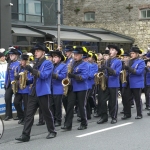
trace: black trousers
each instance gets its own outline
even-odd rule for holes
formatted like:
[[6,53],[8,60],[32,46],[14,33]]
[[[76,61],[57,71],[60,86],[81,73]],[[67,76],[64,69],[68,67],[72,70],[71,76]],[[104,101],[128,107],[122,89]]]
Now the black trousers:
[[135,100],[137,112],[137,116],[142,116],[142,106],[141,93],[141,88],[132,88],[131,91]]
[[27,112],[25,120],[24,128],[22,134],[29,136],[30,136],[31,129],[34,121],[34,116],[38,107],[40,107],[37,105],[40,105],[43,113],[44,119],[45,119],[48,131],[51,132],[56,133],[54,123],[54,119],[52,113],[50,109],[50,96],[48,95],[41,96],[37,97],[35,96],[31,96],[29,95],[27,108]]
[[44,118],[41,107],[39,104],[39,123],[44,123],[45,122]]
[[103,91],[99,86],[98,88],[98,107],[97,108],[98,112],[97,112],[99,116],[100,114],[101,118],[106,119],[108,119],[107,108],[108,108],[107,103],[107,102],[109,99],[109,91],[107,87],[106,90]]
[[5,116],[13,117],[12,116],[12,101],[13,91],[10,85],[5,91],[5,101],[6,107]]
[[[15,96],[14,101],[14,105],[17,111],[17,115],[19,119],[24,119],[26,115],[27,108],[28,98],[28,94],[26,93],[27,94],[16,93]],[[22,104],[21,106],[22,102],[23,100],[24,107],[24,111],[22,108]]]
[[90,99],[89,95],[90,95],[91,90],[90,88],[87,92],[87,102],[86,107],[87,115],[87,119],[90,119],[91,118],[92,108],[90,103]]
[[124,115],[129,116],[131,116],[131,103],[133,99],[133,96],[131,90],[129,86],[125,87],[122,87],[122,101],[123,105]]
[[110,110],[110,114],[112,119],[117,119],[118,107],[118,88],[108,88],[109,92],[109,100]]
[[150,87],[145,87],[144,90],[146,101],[146,107],[150,107]]
[[63,96],[62,101],[65,111],[66,112],[67,112],[67,108],[68,100],[68,96]]
[[87,126],[87,118],[86,109],[86,105],[87,91],[80,91],[76,92],[70,92],[68,95],[68,100],[67,111],[64,125],[68,127],[72,127],[72,123],[74,110],[74,106],[77,99],[78,102],[78,105],[80,113],[81,121],[81,125]]
[[52,107],[51,111],[52,110],[55,121],[60,122],[62,121],[62,103],[63,95],[53,95],[52,102],[53,103]]

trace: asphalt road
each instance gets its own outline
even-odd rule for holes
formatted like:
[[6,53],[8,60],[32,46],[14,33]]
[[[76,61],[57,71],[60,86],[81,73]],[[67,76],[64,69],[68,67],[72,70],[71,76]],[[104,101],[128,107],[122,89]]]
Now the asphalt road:
[[[120,119],[122,115],[118,113],[118,123],[114,125],[110,124],[111,117],[107,123],[100,125],[96,124],[98,118],[92,118],[88,123],[88,129],[82,131],[78,131],[77,128],[79,125],[76,115],[75,115],[73,123],[73,128],[71,131],[63,132],[58,126],[56,129],[58,133],[57,137],[53,139],[46,139],[47,133],[46,125],[38,127],[35,125],[38,121],[38,115],[35,116],[35,122],[32,128],[31,137],[31,141],[24,143],[16,142],[14,138],[20,136],[22,131],[23,127],[22,125],[18,125],[17,122],[13,120],[5,122],[5,130],[4,135],[0,141],[0,150],[27,150],[49,150],[47,149],[56,150],[112,150],[150,150],[150,117],[146,115],[148,111],[144,110],[145,106],[143,103],[143,119],[135,120],[136,112],[135,108],[132,109],[132,118],[124,121]],[[122,110],[122,105],[120,102],[119,107],[119,112]],[[143,102],[144,104],[144,96],[142,96]]]

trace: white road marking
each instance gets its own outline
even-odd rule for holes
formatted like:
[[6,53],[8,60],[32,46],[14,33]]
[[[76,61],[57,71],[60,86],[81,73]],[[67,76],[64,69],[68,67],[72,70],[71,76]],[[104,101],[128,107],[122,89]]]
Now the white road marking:
[[79,138],[91,135],[102,132],[110,130],[117,128],[118,128],[132,124],[134,123],[132,122],[128,122],[130,123],[127,123],[119,125],[112,127],[107,128],[100,130],[99,130],[92,132],[88,133],[77,136],[75,137],[79,137]]

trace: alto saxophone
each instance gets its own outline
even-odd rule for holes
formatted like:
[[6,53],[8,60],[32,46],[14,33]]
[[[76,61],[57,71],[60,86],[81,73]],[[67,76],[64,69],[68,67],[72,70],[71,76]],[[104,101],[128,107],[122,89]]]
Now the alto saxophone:
[[62,80],[63,90],[64,88],[64,95],[67,96],[69,86],[71,82],[68,76],[69,72],[70,74],[72,70],[72,61],[70,61],[70,64],[69,62],[67,69],[68,67],[67,76],[67,77]]
[[[11,83],[13,92],[15,95],[18,91],[18,81],[17,80],[13,80]],[[14,71],[14,76],[17,76],[17,70],[16,72],[17,66]]]
[[126,83],[127,82],[126,79],[126,70],[125,69],[121,71],[121,78],[120,76],[122,84]]

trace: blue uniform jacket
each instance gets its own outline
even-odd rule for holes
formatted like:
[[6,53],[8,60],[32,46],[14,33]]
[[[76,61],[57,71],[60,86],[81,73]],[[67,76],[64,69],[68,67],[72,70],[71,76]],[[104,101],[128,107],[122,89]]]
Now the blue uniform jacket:
[[73,87],[73,91],[76,92],[77,91],[81,91],[88,90],[88,83],[87,82],[89,74],[88,76],[88,74],[89,68],[86,62],[83,62],[81,63],[77,66],[74,68],[72,73],[76,75],[78,75],[82,77],[82,80],[80,81],[75,80],[77,79],[72,78],[71,81]]
[[98,65],[95,63],[90,64],[92,65],[91,68],[91,72],[90,76],[91,80],[91,84],[94,85],[95,84],[94,79],[94,74],[98,73]]
[[[14,81],[14,76],[16,71],[17,72],[18,67],[20,63],[18,62],[20,61],[14,61],[16,62],[11,62],[9,67],[6,72],[5,81],[5,85],[7,89],[10,83],[11,84],[12,81]],[[9,72],[8,70],[9,68]]]
[[[53,68],[53,65],[51,61],[47,60],[46,60],[40,65],[42,66],[39,66],[38,70],[40,73],[40,74],[36,81],[36,92],[37,96],[41,96],[51,94],[51,85],[50,87],[51,83],[51,80]],[[30,96],[33,87],[32,87],[29,93]],[[32,79],[32,84],[33,82],[34,76]]]
[[65,77],[66,79],[67,73],[67,67],[65,63],[60,63],[58,66],[54,67],[53,73],[56,74],[57,74],[57,79],[52,79],[52,84],[53,94],[56,95],[60,95],[64,93],[63,88],[62,81]]
[[141,59],[138,58],[138,59],[133,60],[133,63],[131,67],[135,69],[136,72],[134,73],[129,73],[129,80],[130,88],[144,88],[144,76],[145,62]]
[[[29,93],[29,85],[27,85],[26,88],[25,88],[21,90],[18,86],[18,93],[23,94]],[[24,72],[26,70],[22,68],[20,68],[20,65],[18,68],[18,73],[17,71],[18,75],[20,72]],[[31,78],[31,76],[29,72],[27,74],[27,80]]]
[[145,78],[145,82],[146,80],[145,84],[146,86],[150,86],[150,68],[148,68],[149,72],[146,71],[145,74],[146,72]]
[[118,58],[115,58],[111,59],[110,63],[110,67],[115,71],[115,75],[108,75],[108,87],[110,88],[113,87],[111,88],[116,88],[120,87],[120,78],[119,78],[122,67],[122,63],[121,60],[118,59]]
[[73,60],[72,56],[71,58],[67,59],[65,63],[68,67],[68,64]]

